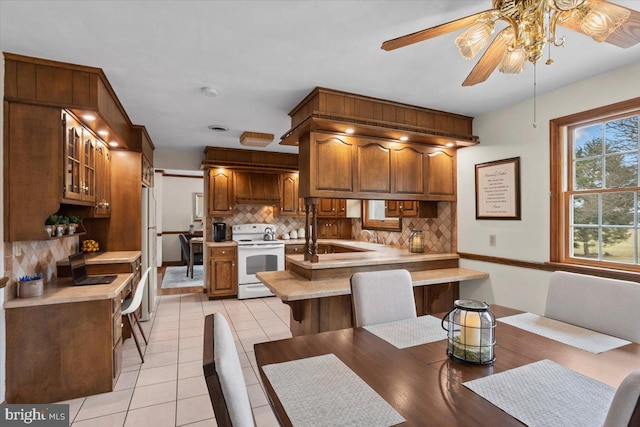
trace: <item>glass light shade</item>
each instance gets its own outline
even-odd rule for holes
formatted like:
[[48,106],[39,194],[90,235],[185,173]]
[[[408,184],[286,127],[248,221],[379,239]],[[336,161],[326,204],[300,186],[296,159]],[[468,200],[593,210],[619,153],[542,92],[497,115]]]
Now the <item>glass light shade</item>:
[[554,4],[557,9],[564,11],[571,10],[581,5],[586,0],[554,0]]
[[620,26],[630,15],[630,11],[621,7],[604,3],[596,3],[580,21],[580,26],[584,33],[588,35],[598,42],[602,42],[606,40],[608,36]]
[[527,57],[524,48],[519,48],[512,51],[506,51],[502,59],[499,67],[499,71],[503,73],[510,74],[520,74],[523,72]]
[[473,59],[479,51],[483,49],[486,45],[494,29],[494,25],[492,21],[487,23],[479,23],[475,24],[455,39],[455,42],[458,47],[460,54],[466,59]]

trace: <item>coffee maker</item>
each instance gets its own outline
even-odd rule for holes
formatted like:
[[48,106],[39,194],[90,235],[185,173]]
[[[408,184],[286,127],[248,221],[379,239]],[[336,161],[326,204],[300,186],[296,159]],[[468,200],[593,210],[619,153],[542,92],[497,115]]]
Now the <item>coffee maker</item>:
[[226,234],[227,224],[223,222],[214,222],[213,225],[213,241],[216,242],[221,242],[226,240]]

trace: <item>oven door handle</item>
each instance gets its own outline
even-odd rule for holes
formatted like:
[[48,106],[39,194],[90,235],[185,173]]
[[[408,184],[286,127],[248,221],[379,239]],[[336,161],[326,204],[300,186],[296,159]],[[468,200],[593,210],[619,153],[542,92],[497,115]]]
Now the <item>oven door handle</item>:
[[244,250],[247,249],[255,250],[266,249],[274,249],[283,248],[283,246],[281,245],[243,245],[238,248]]

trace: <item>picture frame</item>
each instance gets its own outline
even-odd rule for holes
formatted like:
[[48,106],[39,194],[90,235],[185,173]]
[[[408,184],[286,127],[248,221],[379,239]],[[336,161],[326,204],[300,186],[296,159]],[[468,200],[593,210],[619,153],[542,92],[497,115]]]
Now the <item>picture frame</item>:
[[203,193],[193,193],[193,204],[192,217],[194,222],[202,221],[204,217],[204,197]]
[[488,162],[475,165],[475,185],[476,219],[501,220],[521,220],[521,199],[520,176],[520,157],[506,159]]

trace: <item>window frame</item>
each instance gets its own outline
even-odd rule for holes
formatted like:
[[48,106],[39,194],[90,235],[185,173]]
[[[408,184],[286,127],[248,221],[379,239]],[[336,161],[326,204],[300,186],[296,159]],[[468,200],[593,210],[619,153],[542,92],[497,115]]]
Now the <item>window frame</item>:
[[[572,156],[569,150],[569,129],[636,114],[640,115],[640,97],[570,115],[550,120],[549,130],[550,134],[550,257],[551,263],[566,264],[595,268],[640,272],[640,265],[582,258],[570,257],[571,238],[569,234],[571,211],[571,196],[590,190],[573,190],[569,187],[573,179],[573,167]],[[620,188],[620,191],[636,192],[640,191],[640,187]],[[597,193],[608,192],[608,189],[598,189]]]

